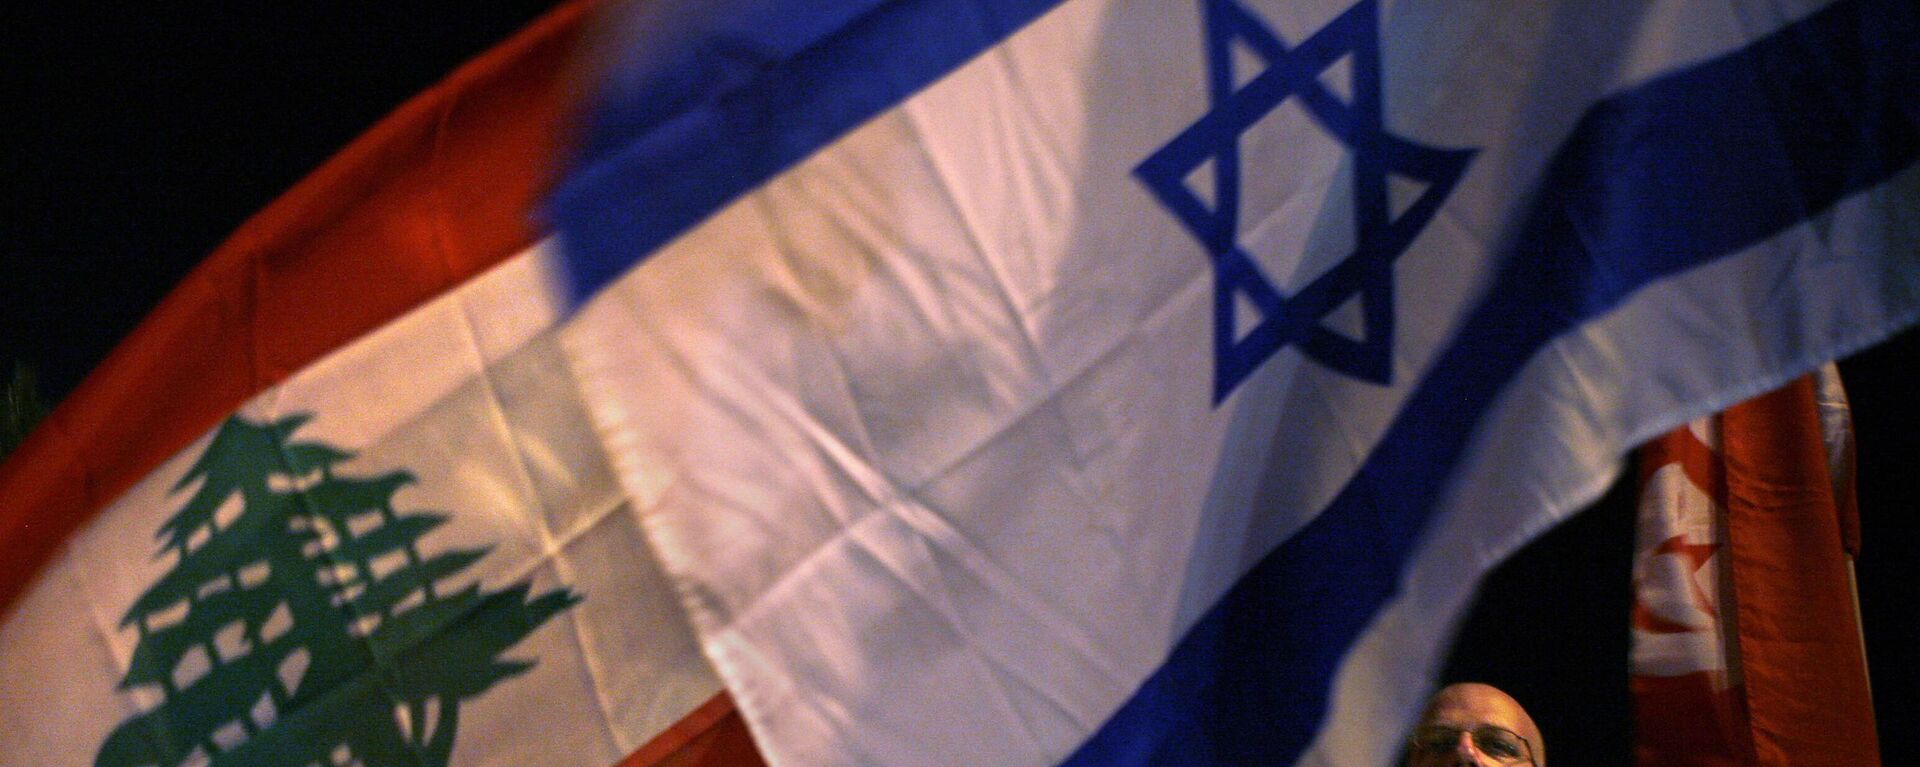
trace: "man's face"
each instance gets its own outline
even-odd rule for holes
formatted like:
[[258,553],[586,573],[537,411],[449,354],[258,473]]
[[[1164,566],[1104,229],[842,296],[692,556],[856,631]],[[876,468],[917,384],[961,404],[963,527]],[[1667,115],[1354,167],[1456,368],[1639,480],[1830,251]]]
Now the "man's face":
[[1460,684],[1445,688],[1431,700],[1415,732],[1415,742],[1408,761],[1409,767],[1506,767],[1510,765],[1544,765],[1541,737],[1535,724],[1519,704],[1500,690],[1483,684]]

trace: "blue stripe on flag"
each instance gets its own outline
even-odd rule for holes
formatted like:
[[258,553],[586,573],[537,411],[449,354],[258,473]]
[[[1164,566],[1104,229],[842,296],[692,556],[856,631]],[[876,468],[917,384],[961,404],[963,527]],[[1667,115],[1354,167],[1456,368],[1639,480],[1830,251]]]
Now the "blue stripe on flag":
[[617,63],[605,101],[595,106],[584,163],[556,192],[549,210],[565,243],[570,289],[577,305],[634,264],[725,205],[1007,37],[1062,0],[921,0],[793,3],[780,0],[729,0],[642,6],[638,34],[628,41],[634,60]]
[[1845,196],[1884,181],[1920,157],[1920,28],[1909,0],[1845,0],[1740,50],[1597,103],[1558,152],[1489,292],[1357,474],[1320,517],[1260,561],[1184,636],[1165,665],[1065,764],[1287,764],[1299,759],[1326,712],[1335,667],[1372,617],[1387,603],[1448,475],[1457,467],[1479,418],[1533,355],[1555,338],[1659,279],[1742,250],[1824,210]]

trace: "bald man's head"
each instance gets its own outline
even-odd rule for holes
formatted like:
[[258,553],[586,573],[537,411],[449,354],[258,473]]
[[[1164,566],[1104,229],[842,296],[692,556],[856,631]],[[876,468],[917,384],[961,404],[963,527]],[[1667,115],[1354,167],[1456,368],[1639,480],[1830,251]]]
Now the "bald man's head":
[[[1444,687],[1430,700],[1417,728],[1408,761],[1409,767],[1485,767],[1532,764],[1541,767],[1545,765],[1544,743],[1538,727],[1520,704],[1501,690],[1485,684],[1463,683]],[[1509,735],[1519,735],[1517,742]]]

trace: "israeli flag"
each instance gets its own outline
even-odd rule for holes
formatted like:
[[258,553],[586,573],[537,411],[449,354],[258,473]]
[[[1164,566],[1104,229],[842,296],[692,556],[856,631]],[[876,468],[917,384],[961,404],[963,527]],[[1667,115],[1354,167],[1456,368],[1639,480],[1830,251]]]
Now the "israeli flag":
[[773,765],[1388,764],[1428,690],[1456,620],[1489,567],[1599,494],[1631,445],[1889,335],[1919,312],[1920,12],[1907,0],[1610,3],[1380,0],[913,0],[638,3],[609,24],[617,41],[581,160],[552,203],[580,311],[567,347],[620,480],[722,677]]

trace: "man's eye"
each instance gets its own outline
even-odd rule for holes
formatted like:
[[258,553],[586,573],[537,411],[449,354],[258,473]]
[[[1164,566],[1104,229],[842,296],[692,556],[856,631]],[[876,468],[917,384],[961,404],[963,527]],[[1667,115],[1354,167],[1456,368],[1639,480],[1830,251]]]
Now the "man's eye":
[[1462,730],[1439,726],[1428,726],[1420,728],[1415,734],[1414,742],[1417,747],[1424,751],[1442,753],[1452,749],[1458,741]]
[[1481,750],[1491,756],[1503,758],[1517,757],[1521,755],[1521,748],[1519,744],[1502,737],[1483,738],[1478,745]]

